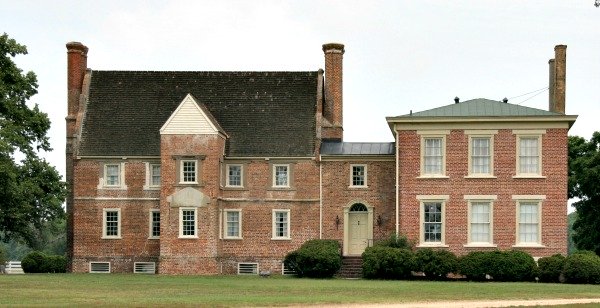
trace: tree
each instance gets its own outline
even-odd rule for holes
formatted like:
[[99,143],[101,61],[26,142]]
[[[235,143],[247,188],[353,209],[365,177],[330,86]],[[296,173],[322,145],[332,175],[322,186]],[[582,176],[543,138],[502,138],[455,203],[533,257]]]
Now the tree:
[[[30,98],[37,93],[37,78],[33,72],[23,73],[12,60],[17,54],[27,55],[26,46],[19,44],[5,33],[0,36],[0,239],[5,241],[19,237],[31,246],[35,246],[38,235],[43,225],[65,215],[62,205],[66,195],[66,186],[56,169],[37,155],[42,151],[52,151],[47,134],[50,124],[48,116],[35,105],[31,108],[27,103]],[[23,158],[17,163],[16,157]]]
[[581,137],[575,136],[569,136],[569,167],[568,190],[569,198],[577,198],[580,200],[573,204],[576,209],[577,217],[573,225],[573,239],[578,250],[590,250],[595,252],[600,256],[600,132],[594,132],[592,138],[588,141]]

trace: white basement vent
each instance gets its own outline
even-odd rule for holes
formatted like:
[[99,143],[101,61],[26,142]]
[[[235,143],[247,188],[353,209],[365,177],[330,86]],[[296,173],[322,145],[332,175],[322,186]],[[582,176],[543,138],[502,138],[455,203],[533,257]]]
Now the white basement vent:
[[238,263],[238,274],[241,275],[258,275],[259,271],[258,270],[258,263]]
[[155,262],[135,262],[134,265],[134,273],[149,274],[155,274],[156,272],[156,267]]
[[291,268],[287,266],[286,266],[284,262],[282,262],[282,275],[295,275],[296,273],[296,271]]
[[89,272],[92,273],[110,273],[111,267],[110,262],[90,262],[89,265]]

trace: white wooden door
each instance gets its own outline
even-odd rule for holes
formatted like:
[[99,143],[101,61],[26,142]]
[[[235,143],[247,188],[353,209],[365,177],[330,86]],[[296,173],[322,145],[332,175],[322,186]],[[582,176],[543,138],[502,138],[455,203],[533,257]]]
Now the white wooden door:
[[363,253],[368,244],[368,212],[349,212],[349,238],[348,255],[359,255]]

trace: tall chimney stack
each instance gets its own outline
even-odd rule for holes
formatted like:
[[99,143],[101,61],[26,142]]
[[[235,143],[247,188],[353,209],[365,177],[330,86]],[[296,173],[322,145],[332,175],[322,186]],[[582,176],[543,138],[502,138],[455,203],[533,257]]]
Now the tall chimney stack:
[[555,57],[554,61],[549,61],[551,73],[550,76],[550,88],[549,92],[550,98],[550,111],[558,113],[565,114],[566,79],[566,45],[557,45],[555,48]]
[[323,139],[343,139],[343,63],[344,45],[337,43],[329,43],[322,46],[325,57],[325,92],[323,114],[324,118],[329,122],[324,124]]

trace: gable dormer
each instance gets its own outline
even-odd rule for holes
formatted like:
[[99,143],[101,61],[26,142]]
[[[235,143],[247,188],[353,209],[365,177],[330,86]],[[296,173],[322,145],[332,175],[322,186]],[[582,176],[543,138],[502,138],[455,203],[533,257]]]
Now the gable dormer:
[[193,95],[187,94],[180,104],[165,123],[160,130],[160,134],[199,134],[212,135],[221,134],[226,136],[226,134],[207,108],[201,103],[196,100]]

